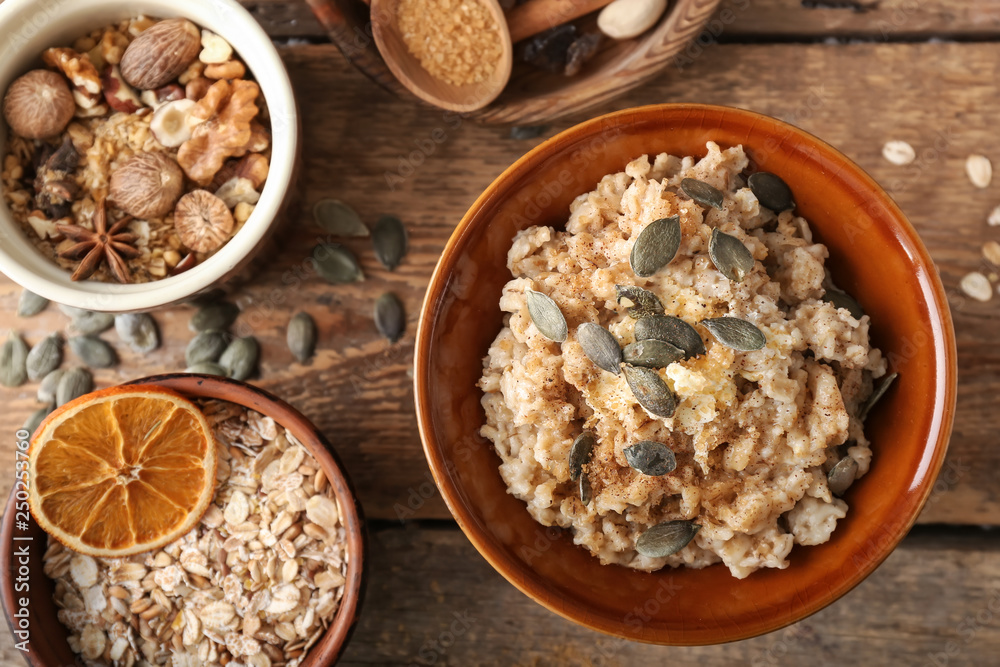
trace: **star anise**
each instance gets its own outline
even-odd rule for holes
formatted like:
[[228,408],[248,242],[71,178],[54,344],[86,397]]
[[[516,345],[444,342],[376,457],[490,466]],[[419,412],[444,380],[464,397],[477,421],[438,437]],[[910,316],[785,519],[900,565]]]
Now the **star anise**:
[[87,280],[105,261],[112,276],[120,283],[131,283],[132,275],[124,259],[134,259],[142,253],[134,247],[136,236],[123,230],[133,218],[129,216],[123,217],[108,228],[105,200],[101,198],[97,203],[93,218],[93,231],[78,225],[60,224],[56,226],[59,232],[77,243],[59,253],[60,257],[73,260],[81,259],[80,264],[71,276],[71,281]]

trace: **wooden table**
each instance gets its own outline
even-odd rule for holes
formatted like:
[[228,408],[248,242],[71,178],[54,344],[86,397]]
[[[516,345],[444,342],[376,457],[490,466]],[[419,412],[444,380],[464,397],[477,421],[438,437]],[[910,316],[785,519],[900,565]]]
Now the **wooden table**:
[[[363,284],[336,287],[310,276],[298,290],[283,286],[285,272],[300,270],[320,234],[307,214],[295,220],[280,256],[237,296],[244,322],[263,345],[260,385],[284,397],[303,411],[331,438],[354,478],[371,524],[371,569],[365,611],[342,664],[532,665],[735,664],[986,665],[1000,662],[1000,542],[993,528],[1000,520],[1000,450],[997,441],[1000,358],[994,336],[1000,322],[1000,295],[984,304],[963,297],[957,283],[969,271],[995,272],[980,255],[982,243],[1000,236],[985,220],[1000,200],[1000,178],[987,190],[973,189],[963,170],[968,153],[984,153],[1000,167],[999,72],[1000,3],[990,0],[728,0],[681,67],[667,69],[656,81],[592,113],[657,102],[692,101],[745,107],[787,120],[831,142],[867,170],[894,195],[930,249],[952,301],[959,347],[959,409],[946,466],[915,530],[876,572],[845,598],[807,620],[770,635],[725,646],[677,649],[626,643],[578,627],[537,606],[496,574],[459,532],[432,484],[417,435],[410,374],[416,316],[432,269],[452,229],[481,190],[520,154],[584,116],[553,123],[537,139],[511,140],[507,129],[455,122],[438,111],[400,103],[348,66],[300,0],[259,0],[245,2],[278,44],[298,91],[304,123],[304,211],[322,197],[338,197],[355,206],[369,223],[384,212],[402,216],[411,231],[411,252],[395,273],[382,270],[364,241],[354,244],[368,278]],[[100,387],[182,367],[190,308],[156,313],[165,344],[145,359],[122,350],[121,367],[97,374]],[[0,491],[8,493],[13,465],[13,433],[35,408],[35,385],[0,392],[0,433],[7,433]],[[321,341],[318,356],[305,366],[294,363],[284,344],[284,328],[292,312],[308,310],[319,322]],[[33,342],[67,322],[55,308],[29,321],[14,318],[19,287],[0,278],[0,319]],[[373,299],[385,290],[397,292],[408,307],[407,335],[394,346],[379,337],[371,321]],[[918,161],[904,168],[882,159],[881,147],[889,139],[906,139],[918,150]],[[5,630],[0,643],[3,664],[22,664]]]

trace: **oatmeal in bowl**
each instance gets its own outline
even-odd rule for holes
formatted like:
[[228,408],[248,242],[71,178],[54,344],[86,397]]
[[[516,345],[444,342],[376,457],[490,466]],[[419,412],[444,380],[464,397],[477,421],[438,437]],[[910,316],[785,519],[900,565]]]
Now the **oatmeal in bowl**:
[[605,562],[651,571],[667,566],[703,567],[721,561],[739,579],[762,567],[785,568],[792,546],[826,543],[849,507],[839,496],[869,468],[873,454],[862,424],[877,380],[886,374],[886,361],[869,340],[870,319],[850,296],[836,288],[824,264],[828,249],[813,240],[808,221],[794,214],[787,186],[771,173],[744,175],[749,163],[741,145],[724,150],[710,141],[702,158],[642,155],[574,201],[564,231],[536,225],[517,233],[507,257],[512,279],[504,288],[499,308],[510,315],[489,351],[481,384],[487,421],[482,430],[503,460],[499,470],[510,492],[525,501],[532,516],[543,525],[571,528],[574,541]]

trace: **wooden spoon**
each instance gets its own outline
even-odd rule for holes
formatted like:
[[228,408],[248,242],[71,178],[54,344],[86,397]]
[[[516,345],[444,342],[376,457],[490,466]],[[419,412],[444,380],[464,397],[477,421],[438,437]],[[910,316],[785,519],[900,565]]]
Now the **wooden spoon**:
[[432,76],[406,46],[398,27],[397,20],[399,0],[371,0],[371,17],[373,36],[378,49],[390,70],[403,85],[421,99],[442,108],[460,112],[472,111],[484,107],[497,97],[509,81],[513,59],[513,44],[589,13],[608,4],[612,0],[532,0],[514,8],[506,18],[497,0],[480,0],[489,10],[500,30],[502,53],[491,75],[482,82],[458,86]]

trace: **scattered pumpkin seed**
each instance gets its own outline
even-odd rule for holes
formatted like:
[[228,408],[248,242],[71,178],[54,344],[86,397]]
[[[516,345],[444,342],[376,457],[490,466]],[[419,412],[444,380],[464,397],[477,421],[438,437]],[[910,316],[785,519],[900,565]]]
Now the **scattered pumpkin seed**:
[[672,416],[676,408],[676,397],[656,370],[625,364],[621,367],[623,367],[626,380],[633,394],[641,406],[653,415],[667,418]]
[[822,299],[832,304],[838,309],[842,308],[847,309],[854,318],[860,320],[864,315],[864,311],[862,307],[854,298],[844,291],[834,288],[827,288]]
[[748,180],[748,185],[760,204],[778,213],[791,209],[795,206],[790,188],[779,176],[769,172],[758,172],[751,175]]
[[592,497],[592,486],[590,482],[589,475],[585,474],[582,474],[579,479],[579,488],[580,500],[585,506],[590,504]]
[[62,336],[57,333],[52,333],[32,347],[26,358],[26,368],[29,379],[33,381],[40,380],[59,367],[62,361]]
[[706,353],[704,342],[696,329],[680,318],[664,315],[646,316],[637,321],[634,330],[636,341],[654,339],[667,342],[684,351],[686,358],[702,355]]
[[636,540],[636,551],[641,555],[652,558],[661,558],[670,556],[684,548],[695,536],[701,526],[685,519],[661,523],[651,527]]
[[316,266],[317,273],[331,284],[341,284],[353,282],[359,282],[364,280],[364,274],[354,254],[345,246],[330,243],[317,245],[311,254]]
[[192,365],[185,369],[185,373],[208,375],[223,377],[228,377],[228,371],[220,365],[218,363],[206,361]]
[[40,403],[51,405],[56,403],[56,395],[59,384],[66,371],[62,369],[55,369],[46,375],[39,384],[37,395],[37,399]]
[[53,408],[47,405],[30,414],[22,428],[30,434],[34,434],[43,420],[52,412]]
[[730,280],[738,283],[742,281],[749,272],[754,268],[755,262],[753,256],[744,243],[734,236],[722,232],[717,229],[713,229],[709,247],[709,254],[713,263],[720,272]]
[[842,496],[851,485],[855,479],[858,469],[858,464],[851,456],[845,456],[832,467],[828,473],[828,486],[830,490],[835,496]]
[[374,318],[376,326],[379,332],[392,343],[398,341],[404,333],[406,323],[404,307],[399,298],[394,293],[384,293],[376,300],[374,311]]
[[16,387],[22,385],[28,378],[26,363],[29,350],[26,344],[17,332],[13,331],[9,332],[7,340],[0,349],[0,384],[9,387]]
[[683,350],[668,342],[655,339],[648,339],[635,342],[626,346],[623,351],[623,361],[628,364],[650,368],[664,368],[685,358],[686,354]]
[[233,379],[241,381],[246,380],[254,371],[257,365],[259,357],[259,345],[256,339],[248,336],[234,339],[228,346],[219,359],[217,363],[227,371],[227,376]]
[[384,215],[379,218],[372,232],[372,241],[377,259],[390,271],[395,269],[406,254],[408,246],[408,237],[405,227],[399,218],[389,215]]
[[34,293],[26,289],[21,292],[18,304],[17,311],[17,315],[21,317],[31,317],[40,313],[50,304],[49,300]]
[[639,234],[634,241],[630,255],[630,264],[633,271],[638,277],[650,277],[660,269],[670,263],[675,256],[679,248],[681,239],[681,232],[679,216],[659,219],[646,226]]
[[709,184],[699,180],[691,178],[684,178],[681,182],[681,188],[684,193],[688,195],[691,199],[700,204],[721,210],[723,208],[724,196],[722,192]]
[[239,315],[240,309],[234,304],[223,301],[217,301],[203,306],[196,311],[189,322],[189,329],[195,333],[213,330],[225,331],[233,324]]
[[582,473],[582,467],[589,462],[596,444],[596,437],[591,431],[584,431],[575,439],[570,451],[569,458],[569,462],[570,480],[577,481]]
[[368,237],[370,233],[368,228],[361,219],[358,213],[350,206],[336,199],[324,199],[317,202],[313,209],[313,215],[318,225],[331,235],[337,237]]
[[228,346],[230,336],[223,331],[209,330],[200,333],[188,343],[185,353],[185,359],[187,366],[191,367],[204,362],[217,362]]
[[564,316],[559,307],[552,298],[545,294],[529,289],[526,294],[527,307],[532,320],[538,330],[546,337],[556,342],[564,342],[568,334],[568,327]]
[[59,309],[72,319],[67,328],[68,332],[75,335],[95,335],[110,329],[114,324],[114,316],[108,313],[90,311],[68,306],[60,305]]
[[160,343],[158,328],[153,318],[147,313],[127,313],[116,315],[115,320],[115,328],[120,339],[128,345],[135,352],[141,354],[147,354],[158,348]]
[[291,318],[287,330],[286,338],[289,349],[297,360],[301,363],[308,361],[314,354],[317,340],[317,330],[315,322],[307,312],[299,312]]
[[56,406],[59,407],[71,401],[92,391],[93,387],[93,377],[86,369],[80,368],[74,368],[65,372],[60,379],[56,392]]
[[859,420],[864,421],[873,407],[879,402],[898,377],[898,373],[891,373],[885,377],[879,385],[873,391],[867,400],[863,405],[859,415]]
[[733,349],[746,352],[762,349],[766,344],[766,338],[762,331],[750,322],[739,318],[728,316],[703,320],[699,323],[708,329],[719,342]]
[[627,300],[628,314],[635,319],[654,314],[661,314],[665,311],[659,299],[653,292],[636,286],[626,285],[615,285],[617,303],[622,304],[623,300]]
[[87,335],[71,337],[68,341],[70,348],[84,363],[88,368],[108,368],[117,364],[117,356],[113,348],[105,341],[95,336]]
[[673,451],[665,444],[653,441],[644,440],[624,448],[623,452],[630,467],[645,475],[654,476],[660,476],[668,474],[676,469],[676,459]]
[[620,373],[620,366],[622,359],[622,351],[619,343],[612,333],[598,324],[588,322],[580,325],[576,331],[577,339],[587,357],[600,368],[616,375]]

